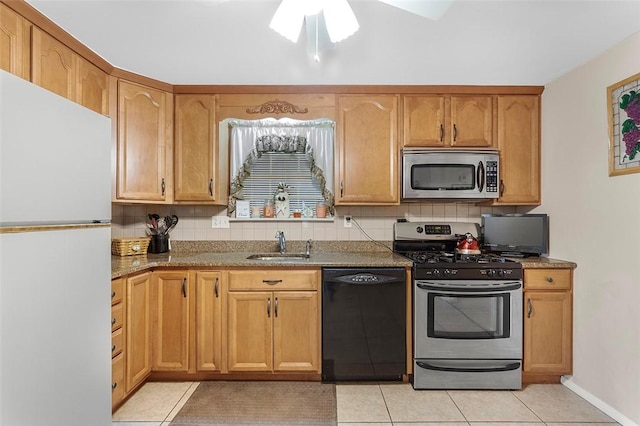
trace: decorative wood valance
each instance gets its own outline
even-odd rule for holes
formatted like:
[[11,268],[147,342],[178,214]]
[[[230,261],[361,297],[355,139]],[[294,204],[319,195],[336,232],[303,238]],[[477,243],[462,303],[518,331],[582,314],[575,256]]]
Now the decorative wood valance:
[[281,101],[277,99],[273,101],[269,101],[255,107],[246,108],[246,112],[250,114],[274,114],[289,113],[294,114],[296,113],[301,114],[305,114],[309,111],[307,107],[302,108],[285,101]]

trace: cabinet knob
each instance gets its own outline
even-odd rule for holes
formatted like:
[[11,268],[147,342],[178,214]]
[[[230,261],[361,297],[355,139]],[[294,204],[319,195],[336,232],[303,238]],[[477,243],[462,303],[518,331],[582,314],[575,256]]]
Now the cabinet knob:
[[114,292],[113,290],[111,293],[111,298],[114,298],[116,294],[115,290]]
[[111,323],[113,325],[117,324],[116,323],[116,318],[112,318]]
[[116,345],[112,345],[112,352],[114,352],[116,348]]
[[555,280],[551,277],[547,277],[546,280],[548,283],[553,283],[554,281]]
[[112,390],[115,390],[117,386],[117,383],[113,382],[115,383],[112,383]]

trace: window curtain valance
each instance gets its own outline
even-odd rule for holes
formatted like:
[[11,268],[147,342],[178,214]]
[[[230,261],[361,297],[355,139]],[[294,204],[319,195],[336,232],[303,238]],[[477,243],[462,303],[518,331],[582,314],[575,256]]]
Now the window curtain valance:
[[331,214],[334,214],[333,175],[334,143],[334,122],[328,119],[306,120],[305,121],[286,118],[279,119],[267,118],[258,120],[249,120],[231,119],[227,121],[230,131],[230,171],[231,183],[228,210],[230,216],[235,210],[236,200],[241,198],[241,191],[243,187],[243,182],[250,173],[251,165],[266,152],[303,153],[307,155],[311,165],[311,173],[317,180],[322,190],[322,194]]

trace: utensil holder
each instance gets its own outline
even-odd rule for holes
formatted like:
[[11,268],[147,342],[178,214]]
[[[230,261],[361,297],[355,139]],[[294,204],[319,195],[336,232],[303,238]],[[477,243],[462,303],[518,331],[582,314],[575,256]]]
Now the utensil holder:
[[151,235],[151,241],[149,247],[149,253],[155,254],[164,253],[169,251],[169,234],[159,234],[157,235]]

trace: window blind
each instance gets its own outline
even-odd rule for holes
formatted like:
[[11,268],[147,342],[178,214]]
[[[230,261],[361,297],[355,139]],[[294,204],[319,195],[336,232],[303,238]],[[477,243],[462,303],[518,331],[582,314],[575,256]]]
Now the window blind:
[[325,202],[318,180],[311,174],[311,164],[307,155],[302,153],[285,153],[269,152],[256,159],[251,166],[250,175],[244,180],[240,198],[249,201],[251,207],[263,207],[265,199],[272,199],[277,190],[279,182],[285,183],[289,188],[289,204],[291,213],[296,210],[303,211],[304,206],[311,207],[315,211],[315,204]]

